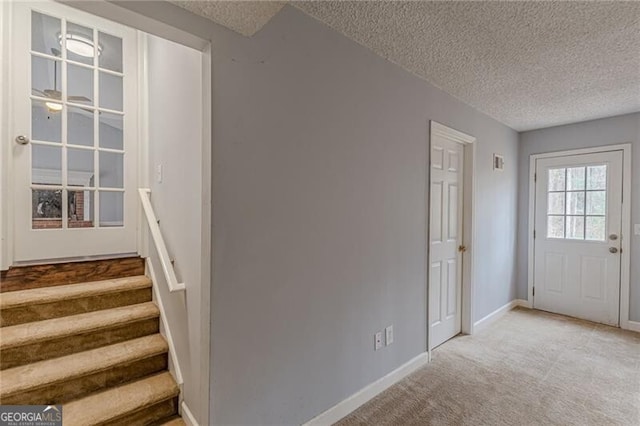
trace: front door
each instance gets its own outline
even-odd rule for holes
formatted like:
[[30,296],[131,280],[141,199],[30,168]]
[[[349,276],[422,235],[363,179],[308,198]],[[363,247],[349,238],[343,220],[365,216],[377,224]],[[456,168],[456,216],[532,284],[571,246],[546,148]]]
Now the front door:
[[462,230],[463,216],[463,182],[464,150],[463,145],[432,133],[430,177],[430,228],[429,303],[428,309],[429,321],[429,334],[430,348],[434,348],[461,332],[462,268],[462,253],[459,249],[463,240]]
[[14,240],[13,261],[17,262],[129,253],[136,252],[137,206],[136,202],[137,128],[136,94],[137,80],[137,42],[134,30],[53,2],[13,2],[11,44],[13,65],[11,78],[13,155],[14,195]]
[[621,252],[622,200],[623,151],[612,151],[599,153],[536,159],[535,223],[534,256],[534,308],[616,326],[619,324],[619,311]]

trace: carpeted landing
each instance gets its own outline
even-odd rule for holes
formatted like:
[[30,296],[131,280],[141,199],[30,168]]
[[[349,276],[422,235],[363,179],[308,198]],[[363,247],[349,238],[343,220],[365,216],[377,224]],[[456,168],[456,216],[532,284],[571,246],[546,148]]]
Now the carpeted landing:
[[358,425],[595,425],[640,425],[640,334],[549,313],[519,308],[508,313],[491,326],[473,336],[458,336],[433,351],[431,363],[387,390],[339,422],[339,426]]

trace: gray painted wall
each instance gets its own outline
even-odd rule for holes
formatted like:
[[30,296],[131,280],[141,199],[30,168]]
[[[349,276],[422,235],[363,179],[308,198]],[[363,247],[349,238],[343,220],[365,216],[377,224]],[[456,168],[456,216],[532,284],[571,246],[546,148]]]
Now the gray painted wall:
[[[213,37],[214,149],[214,245],[212,414],[219,424],[301,424],[426,350],[425,188],[427,177],[428,120],[433,119],[477,137],[477,217],[476,320],[516,298],[515,270],[517,187],[517,133],[447,95],[292,8],[287,7],[250,40],[222,30]],[[373,349],[373,333],[393,323],[396,342],[376,353]],[[491,171],[493,152],[505,154],[507,170],[502,173]]]
[[[518,298],[527,299],[528,263],[528,222],[529,168],[530,155],[535,154],[632,142],[632,185],[631,214],[632,224],[640,224],[640,112],[621,116],[525,132],[520,135],[519,173],[519,213],[520,219],[518,227]],[[631,252],[631,274],[630,317],[631,321],[640,321],[640,264],[637,260],[640,255],[640,236],[631,235]]]
[[[477,137],[477,252],[475,316],[478,320],[516,297],[516,250],[518,133],[390,63],[288,5],[265,28],[248,39],[164,2],[117,2],[121,6],[212,40],[213,90],[213,225],[214,279],[212,293],[212,420],[217,424],[302,424],[426,350],[426,206],[428,121],[432,119]],[[393,323],[395,343],[374,353],[373,333]],[[505,154],[506,172],[492,172],[492,153]]]

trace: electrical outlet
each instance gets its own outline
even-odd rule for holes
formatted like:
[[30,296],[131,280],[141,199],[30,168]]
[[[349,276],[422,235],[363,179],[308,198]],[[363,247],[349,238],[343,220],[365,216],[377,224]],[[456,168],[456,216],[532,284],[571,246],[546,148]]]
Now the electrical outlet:
[[162,164],[158,164],[156,167],[156,179],[157,183],[162,183],[163,177],[163,168]]
[[379,331],[375,333],[374,337],[375,339],[374,350],[376,350],[376,351],[382,348],[383,345],[382,340],[383,339],[382,335],[382,331]]
[[393,343],[394,339],[393,332],[393,325],[386,327],[385,332],[385,345],[387,346]]

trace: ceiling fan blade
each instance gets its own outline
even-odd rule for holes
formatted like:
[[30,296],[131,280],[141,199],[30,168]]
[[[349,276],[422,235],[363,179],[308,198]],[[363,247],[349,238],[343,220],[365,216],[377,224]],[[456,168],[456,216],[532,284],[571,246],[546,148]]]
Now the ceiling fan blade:
[[74,102],[89,102],[92,100],[84,96],[69,96],[68,99],[68,101]]
[[44,92],[45,96],[56,100],[61,100],[61,95],[63,94],[59,91],[51,89],[46,89],[42,92]]

